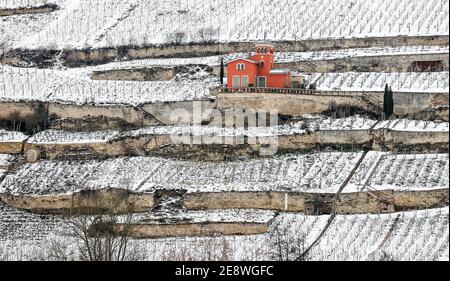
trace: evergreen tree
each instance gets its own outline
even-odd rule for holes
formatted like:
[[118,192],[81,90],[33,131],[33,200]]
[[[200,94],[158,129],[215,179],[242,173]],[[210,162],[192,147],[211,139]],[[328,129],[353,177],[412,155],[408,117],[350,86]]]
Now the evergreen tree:
[[391,87],[389,87],[388,96],[388,100],[389,108],[388,106],[387,116],[390,117],[394,112],[394,107],[393,92]]
[[393,99],[393,93],[391,87],[388,86],[386,83],[384,91],[383,110],[386,119],[388,119],[393,113],[394,102]]
[[224,61],[222,56],[221,60],[220,69],[220,83],[223,87],[224,73]]

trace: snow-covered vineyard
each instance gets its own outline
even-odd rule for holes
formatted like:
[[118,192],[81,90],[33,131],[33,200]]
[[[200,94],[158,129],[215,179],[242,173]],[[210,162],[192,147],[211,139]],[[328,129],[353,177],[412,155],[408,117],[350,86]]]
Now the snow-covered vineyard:
[[[81,104],[130,104],[137,105],[147,103],[174,101],[182,101],[203,100],[211,98],[210,87],[219,86],[218,80],[209,74],[205,74],[195,80],[189,75],[183,78],[166,81],[125,81],[91,80],[89,76],[90,71],[86,68],[66,70],[16,68],[2,65],[0,83],[0,101],[36,101]],[[420,93],[449,92],[449,77],[448,72],[408,73],[360,73],[346,72],[344,73],[323,73],[310,75],[307,80],[311,84],[315,84],[318,90],[331,91],[382,91],[387,82],[396,92],[415,92]]]
[[448,175],[442,171],[448,171],[449,159],[448,154],[388,154],[380,152],[369,152],[366,156],[361,164],[358,168],[343,192],[365,191],[369,187],[379,190],[385,190],[389,189],[396,190],[429,190],[443,188],[447,188],[449,183]]
[[9,131],[2,129],[0,129],[0,142],[21,142],[27,139],[29,137],[24,134],[25,133],[14,131]]
[[384,129],[388,129],[396,131],[419,131],[434,132],[432,131],[439,132],[449,132],[449,126],[448,122],[442,122],[440,123],[421,120],[417,120],[397,119],[398,120],[393,120],[383,121],[378,123],[374,126],[374,130],[383,128]]
[[340,185],[349,174],[361,153],[333,153],[328,153],[305,155],[291,155],[270,159],[230,162],[211,163],[194,161],[177,161],[160,158],[147,157],[121,158],[113,160],[80,162],[58,161],[43,161],[33,164],[27,164],[19,171],[15,175],[7,176],[0,186],[0,191],[5,193],[37,195],[52,194],[65,194],[84,189],[123,188],[135,191],[150,192],[160,189],[185,189],[191,192],[245,191],[288,190],[316,192],[336,192]]
[[[374,261],[387,260],[422,261],[449,260],[449,156],[448,149],[449,117],[449,0],[28,0],[0,0],[0,260],[96,260],[83,254],[87,239],[119,239],[127,242],[128,260],[171,261],[349,260]],[[276,152],[269,156],[261,152],[275,147]]]
[[[449,54],[449,46],[415,45],[417,46],[383,47],[355,48],[334,50],[303,52],[279,52],[275,53],[275,63],[289,63],[300,62],[305,60],[314,61],[342,59],[348,58],[363,57],[385,56],[408,55]],[[127,61],[113,62],[100,65],[94,67],[95,70],[109,70],[120,69],[139,68],[159,66],[164,66],[166,67],[184,65],[198,65],[219,66],[222,57],[225,63],[240,57],[248,57],[250,53],[232,53],[221,56],[193,57],[189,58],[175,58],[153,59],[142,59]]]
[[[257,137],[274,137],[307,134],[316,131],[322,131],[333,130],[337,131],[360,130],[368,130],[375,126],[378,121],[367,117],[357,115],[355,116],[335,119],[323,116],[307,116],[307,119],[286,124],[267,127],[230,128],[226,128],[215,126],[153,126],[134,130],[126,131],[108,130],[85,132],[70,131],[51,129],[40,132],[28,138],[24,135],[20,133],[4,131],[4,140],[14,141],[13,135],[17,135],[17,141],[22,141],[26,139],[26,143],[39,144],[66,144],[89,143],[101,143],[112,142],[124,138],[131,138],[148,135],[192,136],[227,137],[236,137],[240,136]],[[448,131],[448,123],[444,122],[438,124],[430,121],[426,126],[407,127],[412,131],[422,132],[435,131],[443,132]],[[407,124],[416,122],[412,120],[401,120]]]
[[176,101],[206,99],[210,97],[209,88],[219,84],[211,77],[205,76],[197,80],[184,79],[168,81],[149,81],[145,82],[127,81],[92,80],[88,77],[89,71],[85,69],[60,70],[48,69],[31,69],[2,66],[0,82],[0,101],[36,101],[81,104],[138,104],[155,102]]
[[[15,44],[16,47],[81,48],[89,46],[97,48],[124,45],[133,45],[202,42],[220,42],[262,40],[290,40],[316,38],[334,38],[412,35],[431,35],[448,34],[448,1],[442,0],[427,1],[423,0],[409,1],[405,0],[393,1],[384,0],[370,1],[360,1],[348,0],[335,3],[330,0],[278,1],[261,0],[255,1],[206,1],[202,0],[186,1],[138,0],[116,1],[99,1],[89,0],[69,1],[58,1],[62,9],[58,18],[46,24],[38,33],[24,37]],[[298,14],[308,15],[299,18]]]
[[[172,160],[154,157],[142,157],[120,158],[101,161],[43,161],[25,165],[13,175],[7,175],[0,185],[0,192],[19,195],[43,195],[68,194],[82,190],[93,190],[109,188],[116,188],[139,192],[152,192],[159,189],[181,189],[190,192],[262,191],[286,191],[324,193],[336,193],[354,168],[362,153],[327,152],[312,154],[295,154],[272,158],[227,162],[210,162]],[[448,154],[393,155],[374,152],[366,156],[362,164],[352,177],[348,189],[344,188],[343,192],[363,191],[367,184],[379,190],[419,190],[444,189],[448,187],[449,181],[448,174],[441,171],[448,170],[449,160]]]
[[[204,237],[183,237],[132,241],[139,245],[141,259],[150,260],[283,260],[295,260],[307,247],[312,246],[304,259],[310,260],[448,260],[449,242],[449,217],[448,208],[437,209],[389,214],[337,216],[331,220],[329,215],[317,216],[306,216],[302,214],[282,214],[275,217],[268,233],[259,235]],[[2,230],[5,234],[0,241],[0,256],[4,259],[48,259],[56,243],[64,243],[62,248],[68,259],[76,258],[76,245],[70,238],[64,236],[64,231],[57,218],[32,215],[9,208],[1,207],[6,214],[1,220]],[[329,222],[329,227],[315,244],[314,242]],[[263,220],[269,214],[259,214],[254,218]],[[29,236],[25,236],[19,228],[28,229]],[[236,214],[234,210],[230,210],[225,216]]]
[[[244,136],[256,138],[289,136],[307,134],[312,132],[329,131],[354,131],[388,129],[394,131],[421,132],[449,132],[449,126],[448,122],[439,122],[402,119],[386,121],[378,121],[365,117],[356,115],[351,117],[335,119],[321,116],[311,116],[303,121],[299,121],[282,125],[267,127],[227,128],[212,126],[154,126],[128,131],[121,131],[107,130],[87,132],[67,131],[63,130],[51,129],[40,132],[32,136],[28,137],[21,133],[5,131],[3,134],[3,141],[16,142],[20,142],[25,141],[32,144],[81,144],[104,143],[111,142],[125,138],[133,138],[141,136],[148,136],[167,135],[172,136],[175,143],[183,140],[178,137],[187,136],[216,137],[237,137]],[[1,134],[0,136],[0,142],[2,141]]]
[[308,81],[315,84],[317,89],[327,91],[333,90],[340,91],[382,91],[387,83],[393,90],[397,92],[449,92],[449,72],[409,73],[391,73],[369,72],[364,73],[350,72],[345,72],[343,73],[334,73],[312,74]]

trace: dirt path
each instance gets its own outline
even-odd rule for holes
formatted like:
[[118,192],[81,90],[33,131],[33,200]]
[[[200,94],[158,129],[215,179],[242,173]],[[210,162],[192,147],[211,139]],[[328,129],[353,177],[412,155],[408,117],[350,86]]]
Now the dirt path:
[[370,253],[368,257],[370,261],[371,260],[375,258],[375,257],[383,247],[388,240],[391,236],[398,224],[400,220],[401,214],[398,214],[391,226],[389,230],[380,244],[377,248],[377,249]]
[[321,238],[326,232],[334,220],[336,216],[336,214],[332,214],[328,220],[327,223],[321,232],[318,236],[311,244],[296,260],[296,261],[300,261],[304,259],[305,259],[312,248],[318,243]]

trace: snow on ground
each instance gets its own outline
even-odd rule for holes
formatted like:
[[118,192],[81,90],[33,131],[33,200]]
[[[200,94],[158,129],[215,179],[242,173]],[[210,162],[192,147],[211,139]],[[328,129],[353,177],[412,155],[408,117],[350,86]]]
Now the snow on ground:
[[391,226],[397,214],[379,215],[374,215],[366,214],[364,215],[337,215],[328,229],[315,246],[310,250],[309,257],[314,260],[365,260],[381,243]]
[[382,247],[378,253],[378,257],[383,255],[395,260],[438,260],[448,255],[449,251],[449,210],[447,206],[446,208],[414,212],[409,212],[401,214],[399,223],[395,228],[392,234]]
[[105,0],[81,0],[77,1],[69,1],[69,4],[62,11],[61,15],[53,21],[44,26],[41,31],[22,40],[16,47],[73,48],[82,48],[92,46],[95,42],[101,38],[121,20],[127,16],[128,10],[136,6],[136,0],[115,1]]
[[[221,56],[208,56],[204,57],[177,58],[143,59],[124,61],[112,62],[91,67],[93,71],[101,71],[123,69],[143,68],[158,67],[172,67],[184,65],[198,65],[219,66],[220,62]],[[224,62],[226,62],[227,58],[231,57],[232,55],[224,56]],[[237,57],[238,55],[232,54]],[[241,55],[244,56],[244,54]]]
[[158,261],[165,260],[193,260],[197,261],[212,260],[241,260],[245,261],[268,260],[293,260],[309,245],[317,238],[320,232],[324,227],[329,217],[328,215],[320,216],[306,216],[302,214],[289,214],[283,213],[276,217],[267,234],[259,235],[233,236],[223,236],[214,238],[208,237],[166,238],[162,239],[142,240],[142,247],[146,249],[148,260]]
[[[430,46],[421,45],[417,46],[387,47],[353,48],[349,49],[303,52],[275,52],[275,63],[286,63],[297,62],[305,60],[315,61],[316,60],[329,60],[356,57],[381,56],[389,56],[415,54],[419,55],[428,54],[436,54],[449,53],[449,46]],[[196,57],[186,58],[143,59],[127,61],[113,62],[92,67],[93,70],[99,71],[121,69],[142,68],[160,66],[166,67],[184,65],[198,65],[219,66],[222,57],[225,64],[232,59],[249,57],[251,53],[233,53],[228,55],[218,56]]]
[[[329,217],[328,215],[320,216],[306,216],[302,214],[287,214],[283,213],[275,218],[267,234],[239,236],[195,237],[182,237],[134,240],[142,251],[141,259],[149,260],[256,260],[279,259],[279,246],[283,249],[280,258],[287,259],[292,259],[304,248],[300,243],[306,246],[312,243],[317,237],[325,225]],[[76,259],[76,244],[69,236],[64,236],[63,226],[56,222],[58,217],[32,215],[15,209],[9,208],[7,215],[8,220],[0,221],[0,231],[8,231],[8,235],[0,239],[0,260],[11,260],[48,259],[55,241],[61,241],[67,248],[61,247],[69,255],[68,259]],[[273,216],[268,212],[264,212],[253,210],[225,210],[208,212],[210,219],[220,213],[226,213],[225,221],[233,214],[246,214],[248,219],[259,222],[266,222],[268,218]],[[292,242],[278,245],[277,241],[288,238]],[[22,228],[16,227],[22,224]],[[28,232],[22,233],[22,229]],[[39,224],[34,223],[39,220]]]
[[48,233],[52,231],[60,224],[62,220],[60,217],[51,215],[42,215],[34,214],[11,207],[8,206],[3,203],[0,203],[0,241],[12,239],[26,239],[30,241],[38,241],[44,239]]
[[4,166],[9,165],[9,163],[13,160],[13,156],[9,154],[0,154],[0,166]]
[[206,99],[210,98],[209,88],[218,84],[216,79],[211,78],[204,80],[198,80],[178,82],[179,81],[158,81],[146,82],[124,81],[104,81],[82,80],[75,80],[69,79],[60,86],[49,98],[50,101],[65,103],[83,104],[87,103],[94,104],[129,104],[136,105],[148,103],[174,101],[197,100]]
[[129,104],[136,105],[144,103],[172,101],[197,100],[210,98],[209,88],[218,85],[217,79],[212,77],[192,80],[188,77],[181,77],[168,81],[109,81],[93,80],[89,78],[91,68],[78,68],[66,70],[16,68],[2,65],[0,83],[0,101],[38,101],[77,104]]
[[[449,243],[448,208],[381,215],[338,215],[316,245],[312,249],[309,257],[315,260],[378,260],[382,259],[407,260],[436,260],[448,252]],[[384,244],[382,243],[393,224],[396,217],[399,217],[399,222],[392,233]]]
[[90,132],[73,132],[69,131],[55,130],[52,129],[50,130],[43,131],[29,138],[27,142],[35,144],[52,144],[56,143],[60,144],[71,143],[69,144],[84,143],[101,143],[106,142],[111,139],[118,135],[118,132],[109,130]]
[[181,224],[186,223],[190,224],[195,223],[220,222],[225,223],[235,222],[236,223],[244,222],[263,223],[269,223],[275,216],[275,212],[266,210],[246,209],[228,209],[224,210],[200,211],[191,211],[175,210],[167,212],[150,212],[137,214],[132,217],[132,221],[135,223],[144,224],[174,224],[179,223]]
[[347,186],[344,188],[343,192],[354,192],[363,190],[368,186],[377,190],[421,190],[444,189],[449,187],[449,154],[392,154],[383,152],[371,151],[366,156]]
[[[0,192],[6,193],[32,195],[67,194],[87,189],[122,188],[138,192],[152,192],[158,189],[182,189],[191,192],[262,191],[288,191],[333,193],[337,191],[359,159],[362,153],[325,152],[327,153],[293,154],[261,159],[241,160],[226,162],[204,162],[168,159],[156,157],[137,157],[87,161],[41,161],[37,163],[26,164],[14,174],[6,176],[0,187]],[[449,159],[447,154],[389,154],[375,151],[368,153],[348,185],[344,188],[343,192],[356,192],[367,186],[379,190],[427,190],[448,188],[449,181],[448,172]]]
[[53,13],[47,13],[45,14],[29,14],[10,16],[4,17],[0,17],[0,46],[2,46],[2,50],[0,50],[0,54],[7,50],[3,50],[10,47],[19,41],[23,37],[29,36],[38,32],[49,22],[57,16]]
[[[386,260],[393,259],[406,261],[413,260],[447,260],[449,245],[449,213],[448,208],[435,209],[388,214],[343,215],[337,215],[328,229],[309,253],[306,260]],[[246,261],[269,260],[294,260],[316,239],[324,228],[330,216],[307,216],[303,214],[283,213],[276,216],[267,234],[255,235],[204,237],[182,237],[132,240],[142,250],[140,258],[144,260],[193,260],[197,261],[214,260],[242,260]],[[3,207],[6,216],[0,218],[0,232],[4,234],[0,240],[0,259],[7,260],[20,259],[24,260],[49,258],[51,246],[55,241],[61,241],[68,248],[63,248],[70,259],[76,259],[76,243],[69,237],[61,236],[61,224],[57,217],[37,215]]]
[[392,47],[386,46],[382,47],[360,48],[345,49],[307,52],[275,52],[275,61],[279,63],[286,62],[295,62],[300,61],[300,59],[313,61],[326,60],[342,59],[346,58],[359,57],[386,56],[407,55],[430,54],[445,54],[449,53],[449,46],[410,46]]
[[293,123],[268,127],[228,128],[212,126],[159,126],[149,127],[121,133],[116,138],[129,137],[134,137],[146,135],[168,135],[179,136],[183,135],[190,136],[207,136],[211,137],[216,136],[224,137],[233,136],[266,137],[286,135],[294,135],[307,134],[308,132],[306,123],[301,121]]
[[331,73],[316,73],[306,76],[310,84],[315,83],[317,90],[330,91],[384,91],[386,83],[392,88],[393,92],[420,92],[449,92],[449,71],[446,72],[404,72],[400,73],[372,72],[353,72]]
[[2,129],[0,129],[0,143],[3,142],[22,142],[28,138],[29,137],[21,132],[13,131],[9,131]]
[[449,122],[438,122],[418,120],[397,119],[395,120],[391,120],[383,121],[377,124],[373,129],[378,129],[382,128],[397,131],[425,132],[449,132]]
[[26,164],[13,175],[8,175],[0,185],[0,193],[35,195],[58,194],[68,194],[86,189],[121,188],[139,192],[152,192],[158,189],[182,189],[191,192],[248,191],[287,191],[326,192],[333,193],[337,191],[363,153],[326,152],[328,153],[294,154],[270,158],[222,162],[206,162],[177,160],[154,157],[135,157],[110,159],[102,161],[41,161],[37,163]]
[[3,178],[3,175],[4,177],[7,173],[7,170],[14,158],[12,155],[4,154],[0,154],[0,182]]
[[11,9],[29,7],[37,7],[42,6],[46,4],[56,4],[62,0],[11,0],[0,0],[0,9]]
[[[60,162],[56,161],[50,162],[41,162],[40,167],[27,164],[21,168],[17,176],[11,175],[6,176],[2,183],[0,183],[2,187],[0,193],[33,194],[39,195],[69,193],[72,191],[80,190],[86,180],[101,163],[96,161],[83,162],[78,164],[67,162]],[[29,193],[22,189],[23,188],[30,188]],[[22,183],[18,183],[19,179],[21,179]],[[34,185],[34,187],[28,186],[28,184]]]
[[[57,5],[62,8],[60,10],[56,10],[50,13],[36,14],[29,14],[9,16],[0,17],[0,46],[5,49],[15,46],[23,38],[35,35],[51,22],[57,19],[64,9],[68,1],[69,0],[52,0],[48,1],[42,0],[0,0],[0,9],[6,8],[31,7],[39,6],[45,3],[52,3]],[[39,36],[36,40],[42,40]],[[0,50],[0,55],[3,50]]]
[[123,132],[107,130],[108,131],[80,132],[51,129],[40,132],[29,138],[27,142],[35,144],[49,144],[90,143],[114,141],[123,138],[129,138],[150,135],[194,136],[203,136],[214,137],[212,136],[227,137],[247,136],[252,137],[272,137],[288,135],[296,135],[307,134],[313,131],[334,130],[369,130],[378,121],[356,115],[351,117],[341,118],[334,119],[322,116],[317,116],[301,121],[286,124],[267,127],[250,127],[226,128],[214,126],[154,126]]
[[186,1],[172,0],[137,0],[115,1],[81,0],[73,2],[66,7],[58,18],[45,26],[39,33],[25,38],[17,46],[36,48],[41,47],[76,48],[93,47],[97,48],[124,45],[139,45],[200,42],[257,41],[266,40],[294,41],[296,36],[301,39],[367,37],[409,35],[447,35],[449,31],[448,0],[399,0],[395,1],[385,0],[363,0],[359,1],[347,0],[337,2],[332,0],[275,1],[271,0],[239,1],[213,1],[195,0]]
[[338,130],[368,130],[372,128],[378,121],[358,115],[354,115],[354,116],[342,118],[335,118],[337,119],[327,117],[317,116],[313,116],[306,121],[308,127],[315,131]]
[[[0,260],[23,260],[44,259],[41,255],[51,247],[50,240],[58,234],[64,226],[63,220],[60,216],[34,214],[14,208],[8,206],[0,202]],[[47,240],[47,244],[42,242]]]
[[357,115],[349,117],[335,119],[323,116],[311,116],[307,119],[286,124],[267,127],[230,128],[217,127],[213,126],[154,126],[121,133],[117,138],[126,137],[135,137],[145,135],[181,135],[208,136],[241,136],[245,135],[251,137],[263,137],[306,134],[313,131],[338,130],[368,130],[374,126],[378,121]]
[[[218,80],[215,76],[209,75],[185,74],[181,74],[169,81],[127,81],[91,80],[89,76],[94,68],[90,67],[64,70],[50,69],[39,69],[19,68],[2,65],[0,81],[0,101],[37,101],[79,104],[124,104],[137,105],[147,103],[194,100],[201,100],[212,98],[208,89],[219,85]],[[386,83],[390,85],[394,92],[404,91],[409,92],[449,92],[448,72],[410,73],[362,73],[346,72],[344,73],[337,73],[315,74],[307,76],[308,82],[316,84],[318,90],[329,91],[337,90],[342,91],[383,91]],[[195,75],[196,79],[192,79]]]

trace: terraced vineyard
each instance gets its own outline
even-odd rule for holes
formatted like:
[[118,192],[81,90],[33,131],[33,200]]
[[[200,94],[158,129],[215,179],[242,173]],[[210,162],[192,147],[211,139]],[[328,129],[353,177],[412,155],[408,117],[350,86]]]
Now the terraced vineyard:
[[449,0],[224,0],[0,0],[0,260],[59,260],[231,261],[424,261],[449,260],[449,22]]

